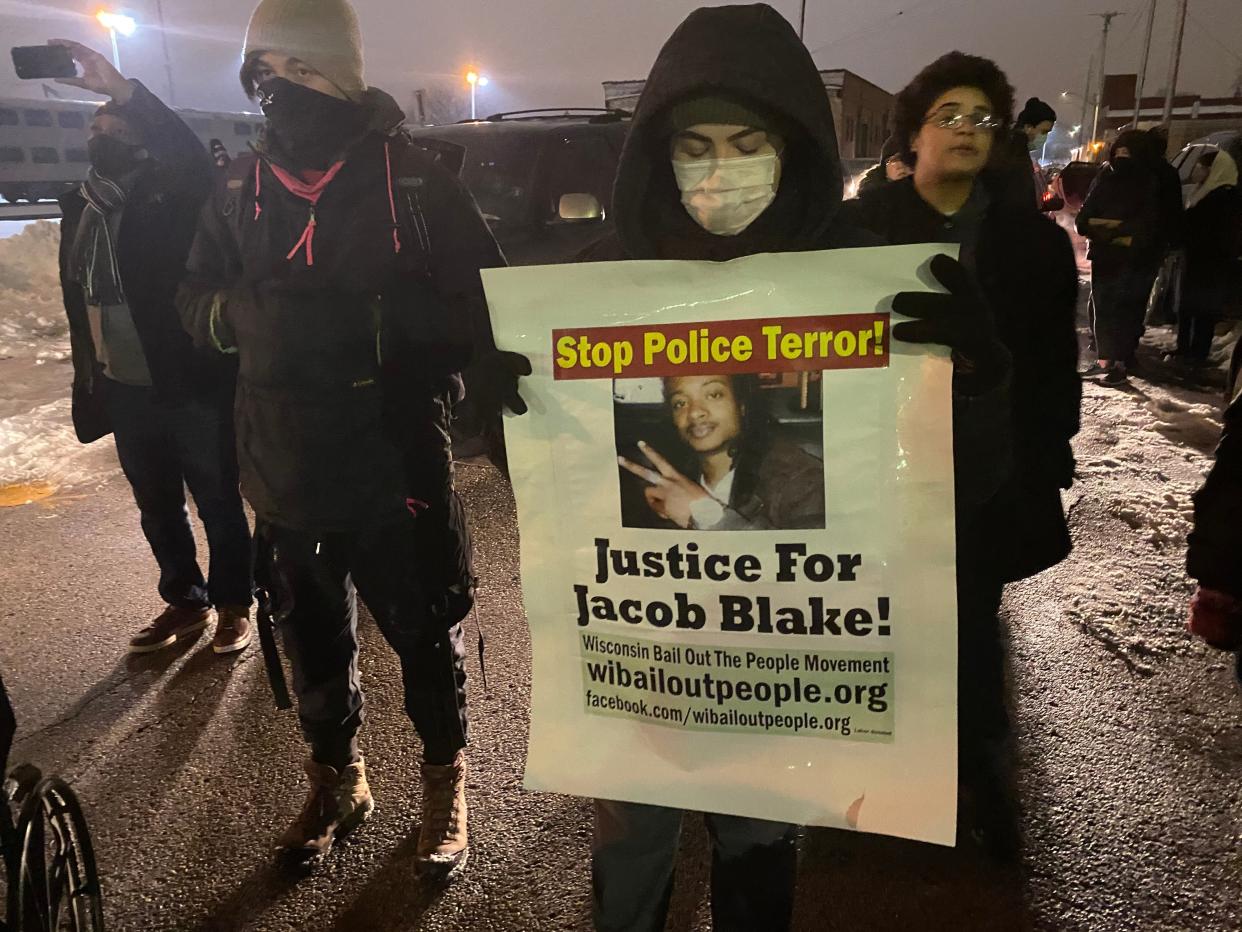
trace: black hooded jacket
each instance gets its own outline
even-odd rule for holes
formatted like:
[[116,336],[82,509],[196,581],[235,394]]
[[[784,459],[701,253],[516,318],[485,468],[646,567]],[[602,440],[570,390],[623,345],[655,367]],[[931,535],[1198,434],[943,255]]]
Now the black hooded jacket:
[[[839,235],[832,226],[842,195],[842,173],[830,105],[812,58],[786,19],[765,3],[700,9],[691,14],[667,41],[650,72],[621,157],[613,197],[616,233],[586,254],[589,259],[696,259],[725,260],[762,252],[788,252],[867,244],[870,240]],[[670,161],[668,111],[674,103],[705,95],[729,96],[771,116],[787,144],[782,158],[782,175],[776,199],[752,226],[735,237],[716,236],[700,228],[683,208]]]
[[1222,437],[1216,452],[1216,460],[1203,486],[1194,496],[1194,529],[1188,537],[1187,571],[1203,586],[1227,593],[1242,600],[1242,394],[1238,394],[1226,411]]
[[238,355],[239,369],[235,409],[242,488],[260,519],[281,527],[312,532],[357,531],[406,518],[409,499],[438,500],[448,471],[447,412],[460,392],[459,373],[475,348],[492,345],[479,269],[503,264],[501,254],[467,190],[398,130],[404,116],[390,96],[373,89],[366,94],[367,130],[346,151],[343,165],[314,206],[313,265],[307,248],[297,248],[313,214],[307,201],[289,192],[276,176],[277,167],[296,173],[297,167],[275,145],[261,145],[255,154],[235,160],[203,213],[177,306],[195,343]]
[[[630,259],[690,259],[727,260],[757,253],[804,251],[885,244],[882,238],[839,217],[843,185],[832,111],[817,67],[788,21],[766,4],[704,8],[691,14],[669,39],[651,70],[621,157],[614,192],[615,232],[582,255],[585,262]],[[752,226],[736,237],[715,236],[700,228],[684,209],[671,167],[669,109],[674,103],[705,95],[733,97],[772,117],[786,142],[779,188],[774,202]],[[976,397],[954,394],[955,471],[959,511],[976,508],[998,491],[1011,465],[1008,385]]]

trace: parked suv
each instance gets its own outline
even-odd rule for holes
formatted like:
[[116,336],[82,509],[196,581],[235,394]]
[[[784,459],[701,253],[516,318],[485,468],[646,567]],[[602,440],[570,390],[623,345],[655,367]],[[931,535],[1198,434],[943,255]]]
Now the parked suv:
[[555,264],[571,261],[577,254],[610,231],[612,187],[620,152],[629,127],[629,115],[618,110],[528,110],[498,114],[481,120],[431,127],[413,127],[409,130],[416,143],[437,152],[441,164],[460,173],[511,265]]

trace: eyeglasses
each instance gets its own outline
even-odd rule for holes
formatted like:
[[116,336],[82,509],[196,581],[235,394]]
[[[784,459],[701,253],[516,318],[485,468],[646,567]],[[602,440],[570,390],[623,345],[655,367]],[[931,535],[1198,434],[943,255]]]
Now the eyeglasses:
[[978,109],[966,113],[951,111],[937,111],[925,119],[924,123],[929,123],[943,129],[956,129],[961,126],[966,125],[978,130],[996,130],[1002,123],[986,110]]

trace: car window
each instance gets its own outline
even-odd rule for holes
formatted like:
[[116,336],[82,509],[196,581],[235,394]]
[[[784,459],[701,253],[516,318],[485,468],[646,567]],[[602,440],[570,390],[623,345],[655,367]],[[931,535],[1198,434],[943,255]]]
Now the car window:
[[59,152],[55,148],[49,147],[32,147],[31,151],[32,161],[36,164],[58,164],[60,160]]
[[607,211],[611,205],[611,193],[616,170],[617,154],[605,138],[598,135],[577,135],[557,138],[547,148],[541,174],[545,180],[547,195],[543,208],[549,218],[556,216],[562,194],[593,194]]
[[49,110],[40,110],[26,109],[24,113],[26,125],[32,127],[50,127],[53,125],[52,114]]
[[19,125],[19,118],[17,110],[8,108],[0,108],[0,125]]
[[0,146],[0,163],[21,163],[25,161],[25,156],[24,151],[21,147]]
[[72,163],[85,163],[89,162],[89,157],[88,150],[81,148],[68,148],[65,152],[65,161]]
[[488,222],[520,226],[530,219],[530,182],[533,169],[535,148],[528,137],[518,135],[490,136],[480,134],[466,142],[462,178]]
[[67,129],[82,129],[86,127],[85,118],[83,113],[75,111],[57,111],[57,122],[59,127]]

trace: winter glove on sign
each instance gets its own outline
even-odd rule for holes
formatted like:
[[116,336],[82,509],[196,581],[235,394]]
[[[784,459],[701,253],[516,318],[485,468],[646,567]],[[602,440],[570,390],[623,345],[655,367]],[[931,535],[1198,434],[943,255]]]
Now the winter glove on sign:
[[972,393],[984,393],[1004,381],[1010,366],[1010,354],[997,337],[993,314],[977,283],[961,262],[940,253],[931,259],[929,270],[948,293],[922,292],[903,292],[893,298],[892,309],[894,313],[915,319],[893,325],[892,337],[905,342],[944,345],[951,349],[960,374],[966,377]]
[[467,382],[468,390],[475,393],[480,412],[500,414],[504,406],[517,415],[525,414],[529,409],[518,390],[518,379],[523,376],[528,376],[533,372],[529,359],[519,353],[494,350],[485,355],[473,366]]
[[1222,650],[1233,651],[1242,650],[1242,601],[1226,593],[1200,586],[1191,600],[1187,627],[1191,633],[1203,639],[1209,646]]

